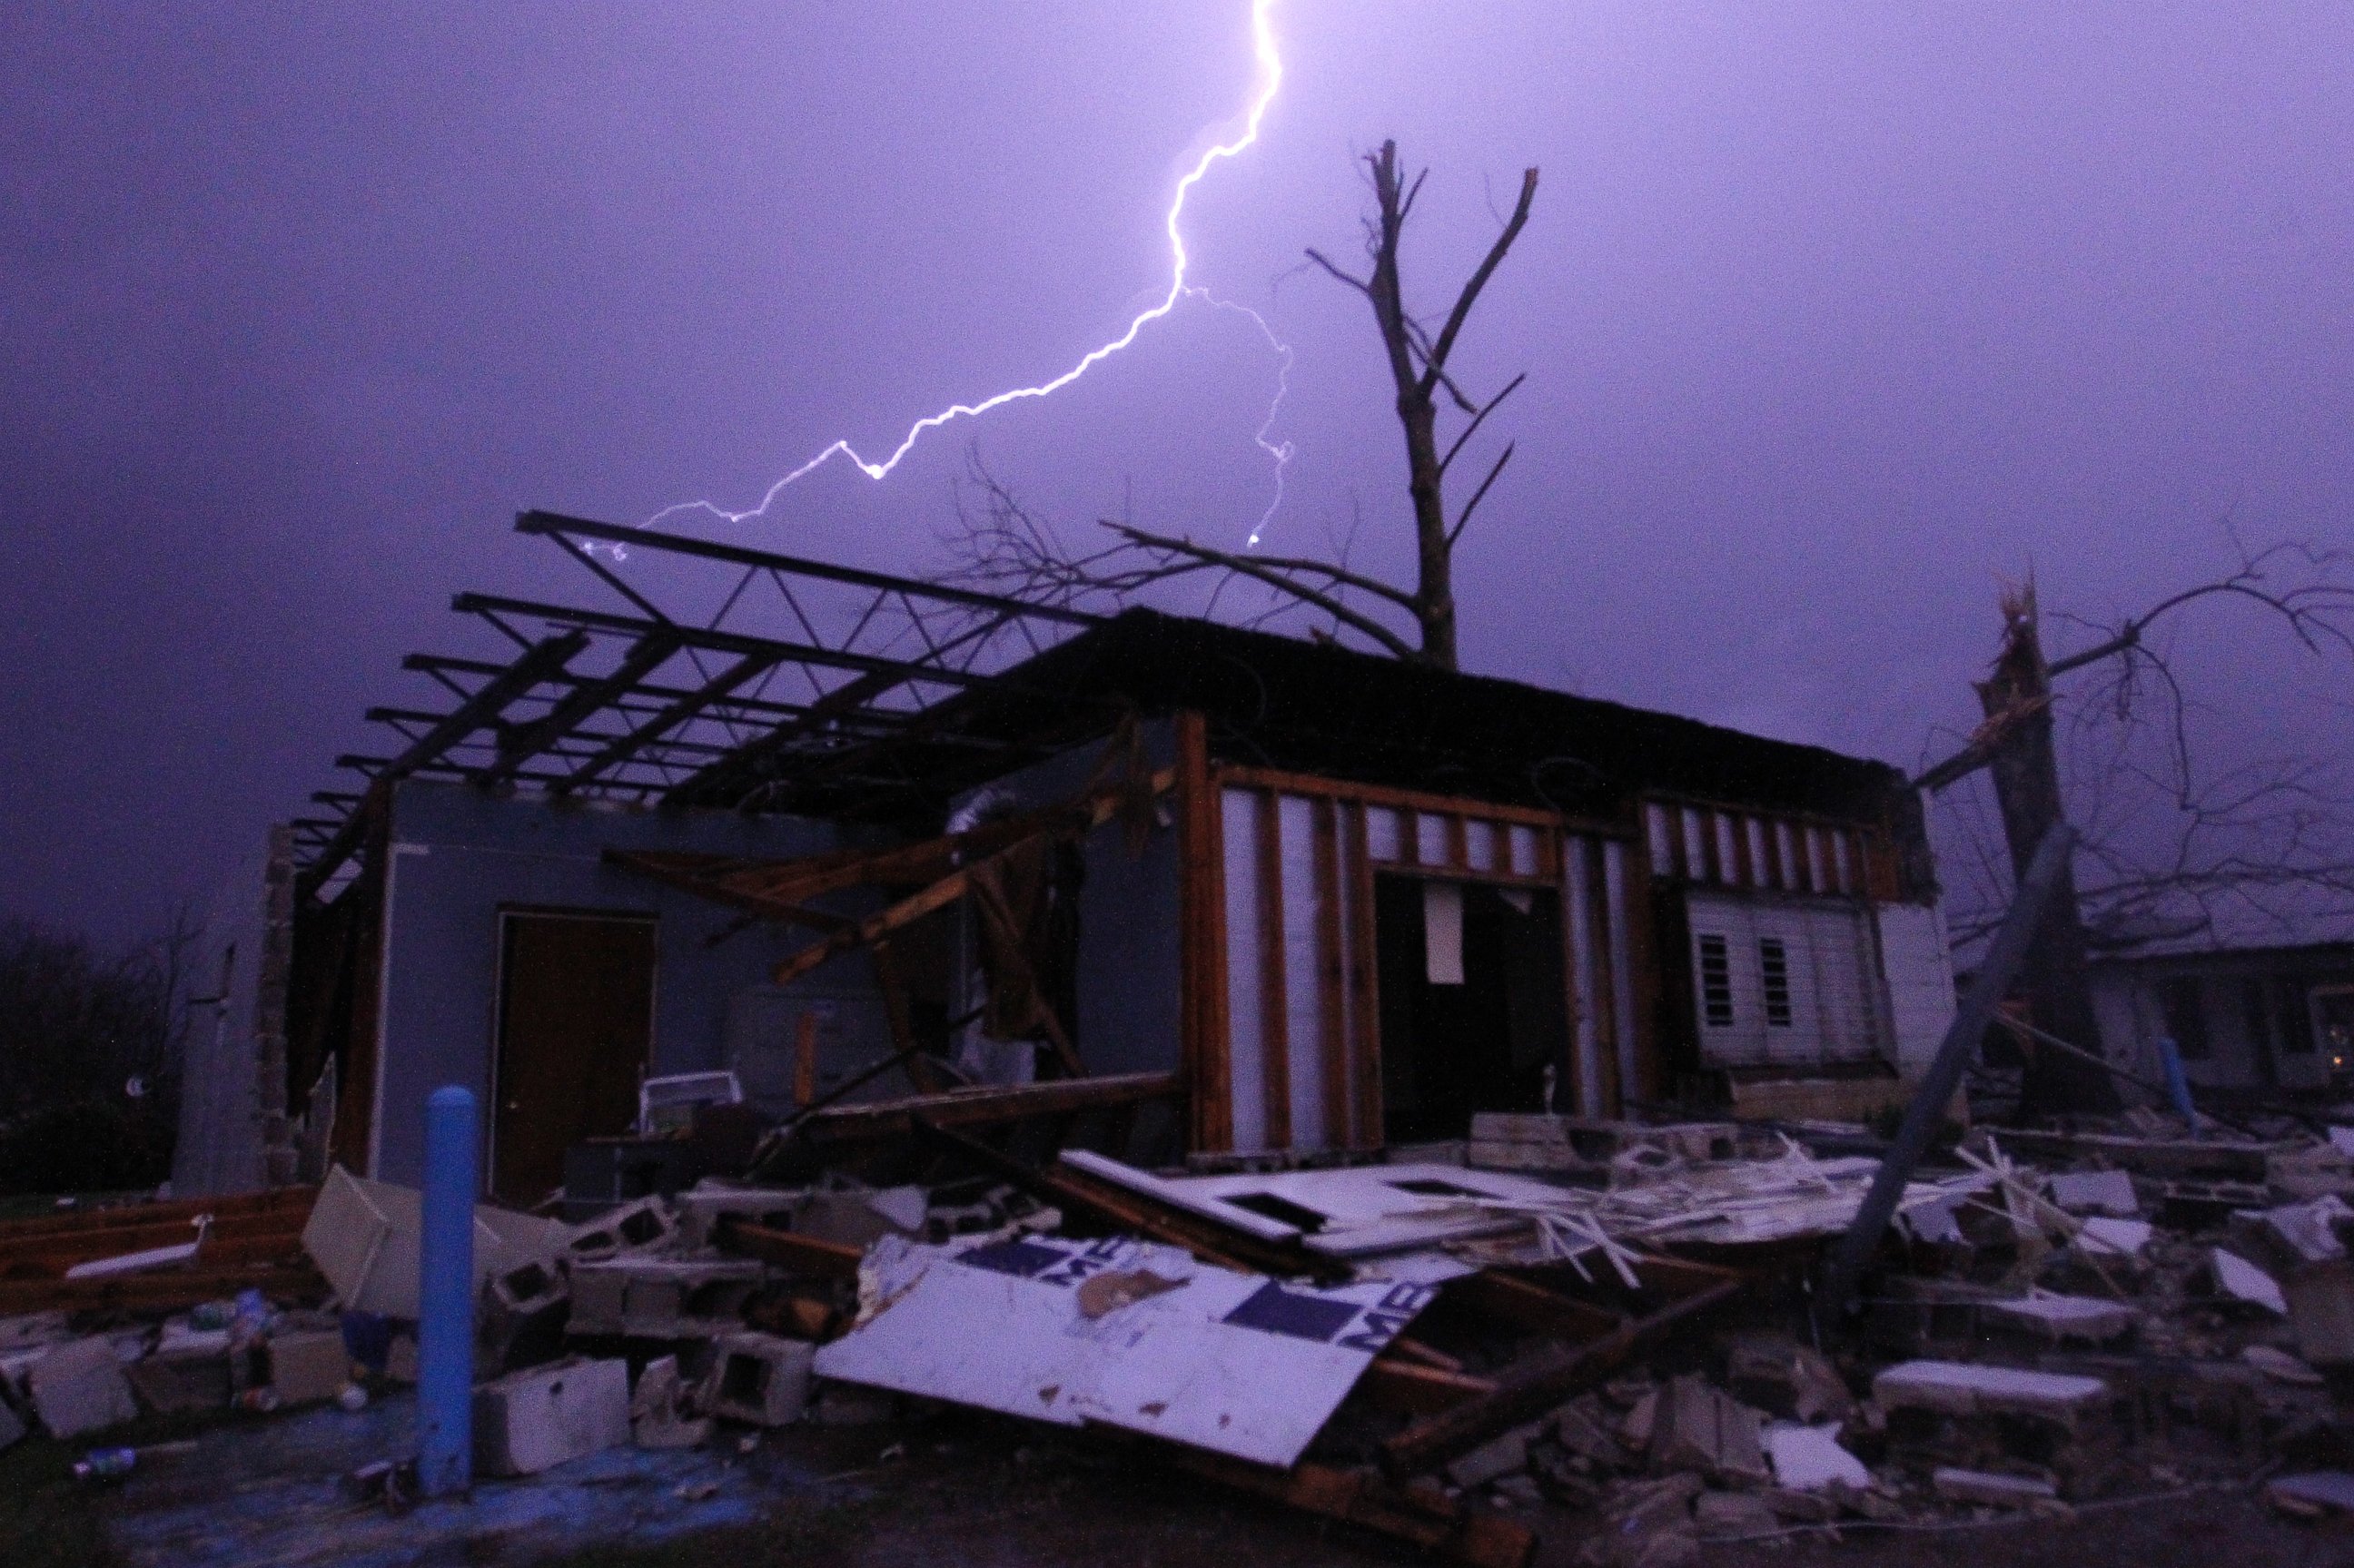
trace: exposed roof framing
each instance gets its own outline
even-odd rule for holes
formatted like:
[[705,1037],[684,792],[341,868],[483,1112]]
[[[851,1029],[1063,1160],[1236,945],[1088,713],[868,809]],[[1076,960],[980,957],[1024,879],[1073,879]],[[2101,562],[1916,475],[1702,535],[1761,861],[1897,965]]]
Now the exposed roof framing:
[[[901,769],[873,776],[859,762],[878,742],[919,729],[927,710],[1100,620],[1082,612],[713,541],[531,511],[516,518],[518,533],[546,539],[598,581],[600,603],[573,604],[486,593],[458,593],[451,607],[510,645],[505,657],[415,653],[403,666],[431,680],[447,706],[388,705],[369,712],[393,736],[381,753],[341,757],[337,765],[363,776],[360,790],[319,791],[313,800],[336,815],[297,823],[307,889],[315,893],[360,846],[390,783],[412,776],[655,803],[757,809],[785,806],[802,777],[822,778],[830,790],[903,792],[911,781]],[[1005,742],[980,736],[938,737],[955,749],[1005,752]]]

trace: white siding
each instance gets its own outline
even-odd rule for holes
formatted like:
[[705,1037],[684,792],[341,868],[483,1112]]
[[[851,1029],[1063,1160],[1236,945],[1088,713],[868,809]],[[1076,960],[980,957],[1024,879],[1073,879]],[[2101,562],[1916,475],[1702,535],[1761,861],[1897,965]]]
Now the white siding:
[[1249,791],[1229,789],[1222,792],[1229,1034],[1230,1110],[1234,1150],[1251,1153],[1267,1150],[1265,1034],[1262,1020],[1261,939],[1257,884],[1257,800]]
[[[1880,1048],[1882,1001],[1869,929],[1861,910],[1847,902],[1733,896],[1695,892],[1688,896],[1695,1009],[1703,1057],[1719,1064],[1803,1065],[1868,1058]],[[1725,939],[1734,1014],[1730,1026],[1711,1027],[1701,986],[1701,943],[1709,935]],[[1769,1017],[1765,953],[1775,943],[1780,944],[1787,979],[1787,1022]]]
[[1915,1080],[1926,1071],[1955,1016],[1956,1002],[1947,933],[1940,911],[1934,906],[1903,904],[1882,904],[1875,906],[1895,1059],[1901,1076]]

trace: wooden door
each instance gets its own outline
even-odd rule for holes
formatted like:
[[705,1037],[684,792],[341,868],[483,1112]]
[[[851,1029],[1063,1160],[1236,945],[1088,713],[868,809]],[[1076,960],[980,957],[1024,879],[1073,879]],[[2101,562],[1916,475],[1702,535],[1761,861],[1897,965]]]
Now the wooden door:
[[507,912],[502,916],[502,975],[493,1090],[491,1192],[502,1201],[517,1205],[535,1204],[562,1184],[565,1150],[586,1138],[627,1133],[635,1124],[638,1091],[651,1047],[655,959],[655,925],[650,917]]

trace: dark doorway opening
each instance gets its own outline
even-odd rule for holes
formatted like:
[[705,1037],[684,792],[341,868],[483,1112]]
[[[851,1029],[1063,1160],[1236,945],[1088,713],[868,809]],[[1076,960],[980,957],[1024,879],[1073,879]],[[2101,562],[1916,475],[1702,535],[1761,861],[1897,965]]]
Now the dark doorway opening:
[[1385,1140],[1405,1142],[1464,1137],[1474,1112],[1543,1110],[1546,1069],[1553,1066],[1565,1087],[1569,1031],[1564,982],[1561,914],[1558,894],[1552,888],[1504,888],[1475,882],[1447,885],[1460,889],[1460,983],[1433,983],[1426,918],[1426,878],[1384,874],[1375,878],[1375,913]]
[[536,1203],[562,1185],[565,1150],[586,1138],[626,1134],[635,1124],[639,1087],[649,1058],[652,1035],[656,941],[652,917],[507,912],[501,916],[501,981],[493,1086],[491,1192],[502,1202],[525,1206]]

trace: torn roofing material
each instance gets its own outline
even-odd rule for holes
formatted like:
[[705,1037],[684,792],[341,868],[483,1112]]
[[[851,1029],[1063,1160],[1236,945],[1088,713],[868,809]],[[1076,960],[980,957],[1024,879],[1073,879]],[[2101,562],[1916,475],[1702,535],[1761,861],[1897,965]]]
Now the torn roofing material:
[[[818,1375],[1070,1425],[1106,1425],[1266,1465],[1292,1466],[1373,1361],[1434,1296],[1427,1287],[1381,1282],[1320,1287],[1208,1266],[1176,1248],[1118,1238],[1095,1241],[1030,1235],[955,1249],[885,1238],[870,1251],[860,1284],[865,1320],[816,1354]],[[1113,1291],[1087,1291],[1088,1283],[1115,1275],[1152,1283]]]

